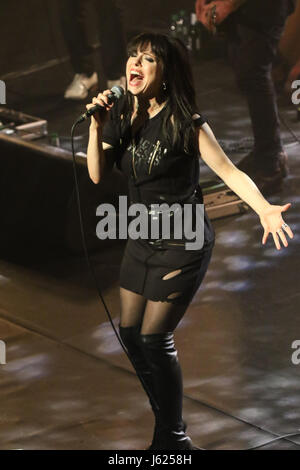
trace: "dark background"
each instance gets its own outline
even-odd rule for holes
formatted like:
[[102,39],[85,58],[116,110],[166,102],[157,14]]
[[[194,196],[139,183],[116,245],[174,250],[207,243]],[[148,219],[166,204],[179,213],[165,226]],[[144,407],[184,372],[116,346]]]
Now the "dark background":
[[[60,8],[63,0],[25,0],[13,0],[9,2],[1,2],[0,57],[0,79],[6,83],[6,104],[8,108],[23,112],[47,120],[49,133],[55,132],[61,135],[67,135],[75,116],[81,113],[86,104],[96,92],[91,93],[87,100],[79,101],[64,100],[63,93],[74,77],[74,71],[71,66],[61,27]],[[117,2],[121,7],[126,40],[140,31],[149,29],[161,32],[169,32],[171,14],[183,9],[190,13],[194,11],[195,0],[176,0],[163,2],[156,0],[149,2],[141,2],[137,0],[127,0]],[[91,8],[90,17],[90,27],[91,43],[95,45],[95,69],[98,73],[99,81],[98,91],[105,89],[107,78],[102,69],[101,54],[109,54],[109,45],[102,49],[97,34],[98,25],[96,20],[95,9]],[[81,132],[85,134],[87,130],[83,124]]]
[[[28,0],[24,1],[18,0],[12,0],[8,2],[1,2],[1,26],[0,35],[1,39],[0,58],[1,69],[0,74],[1,78],[12,72],[19,71],[50,60],[67,56],[67,51],[65,47],[61,30],[59,14],[59,5],[65,0]],[[184,9],[188,11],[194,11],[195,0],[179,0],[165,1],[153,0],[149,2],[136,0],[126,0],[119,3],[122,9],[125,31],[128,36],[138,30],[146,28],[167,29],[169,25],[170,15],[180,9]],[[95,15],[91,14],[91,33],[96,41]]]

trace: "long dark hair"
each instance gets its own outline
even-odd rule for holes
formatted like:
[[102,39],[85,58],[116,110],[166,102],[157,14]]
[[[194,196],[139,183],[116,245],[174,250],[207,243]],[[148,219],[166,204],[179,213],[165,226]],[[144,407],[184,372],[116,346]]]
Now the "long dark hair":
[[[163,65],[163,75],[166,86],[164,93],[167,100],[162,129],[163,137],[173,145],[181,147],[183,142],[184,151],[188,153],[193,153],[197,150],[195,134],[192,117],[197,110],[193,76],[189,59],[188,51],[183,42],[176,38],[163,34],[146,32],[138,35],[131,39],[127,47],[128,57],[139,48],[142,52],[150,45],[153,52]],[[129,93],[126,94],[127,100],[126,107],[129,112],[133,110],[133,96]]]

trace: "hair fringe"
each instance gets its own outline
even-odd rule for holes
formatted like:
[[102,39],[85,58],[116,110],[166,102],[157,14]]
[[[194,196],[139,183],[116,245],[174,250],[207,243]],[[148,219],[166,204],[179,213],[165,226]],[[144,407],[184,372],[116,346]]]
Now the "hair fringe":
[[[192,117],[197,110],[196,99],[192,70],[187,49],[183,42],[176,38],[163,34],[149,32],[145,32],[138,35],[131,39],[127,48],[128,56],[137,49],[144,50],[150,45],[153,52],[163,62],[164,78],[167,84],[167,89],[165,93],[167,101],[166,107],[167,111],[164,115],[162,130],[163,136],[167,142],[179,149],[183,144],[184,151],[188,154],[198,153],[195,130]],[[122,112],[126,115],[130,115],[133,110],[133,97],[130,93],[126,93],[126,98]]]

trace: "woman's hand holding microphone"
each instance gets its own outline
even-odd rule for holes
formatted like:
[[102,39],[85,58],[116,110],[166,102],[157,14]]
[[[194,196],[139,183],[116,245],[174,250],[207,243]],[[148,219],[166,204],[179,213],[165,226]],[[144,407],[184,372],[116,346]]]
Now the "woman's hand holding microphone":
[[95,129],[102,128],[106,121],[108,117],[108,112],[115,104],[109,100],[108,96],[112,94],[111,90],[105,90],[92,99],[92,103],[86,104],[86,109],[88,110],[96,105],[100,105],[99,111],[95,112],[91,117],[91,121],[90,128]]
[[89,141],[87,151],[87,162],[89,175],[92,181],[97,185],[105,171],[106,165],[104,153],[106,144],[102,144],[102,130],[104,125],[108,118],[108,113],[115,103],[108,97],[113,92],[110,90],[105,90],[92,99],[92,103],[86,105],[87,112],[96,105],[99,106],[99,110],[95,111],[90,117],[91,121],[89,129]]

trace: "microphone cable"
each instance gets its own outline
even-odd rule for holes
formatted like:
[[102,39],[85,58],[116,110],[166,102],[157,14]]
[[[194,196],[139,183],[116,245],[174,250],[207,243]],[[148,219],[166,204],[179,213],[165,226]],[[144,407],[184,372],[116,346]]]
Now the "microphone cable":
[[[77,200],[79,219],[82,240],[86,261],[96,287],[99,296],[104,307],[109,320],[117,338],[124,352],[135,369],[134,364],[127,349],[122,340],[113,322],[111,315],[103,297],[100,287],[99,288],[97,277],[87,249],[86,239],[83,224],[82,212],[79,188],[76,164],[74,145],[74,135],[76,127],[79,123],[77,120],[73,125],[71,131],[71,137],[72,157],[74,174],[75,190]],[[247,448],[241,449],[242,450],[256,450],[276,441],[290,437],[300,435],[300,429],[296,432],[282,435],[271,439],[262,444]],[[151,391],[140,374],[135,370],[136,374],[147,392],[153,401],[159,411],[159,407]],[[298,446],[300,445],[292,441],[288,441]],[[201,450],[214,450],[212,449],[207,449],[201,448]],[[230,417],[235,418],[233,415],[229,414]]]
[[[300,435],[300,429],[298,429],[298,432],[291,433],[282,435],[274,438],[262,444],[257,445],[249,448],[243,449],[241,450],[256,450],[265,446],[276,441],[290,437]],[[294,441],[288,441],[294,444],[299,446],[300,444],[296,443],[292,442]]]
[[287,123],[285,118],[283,117],[282,113],[278,111],[279,118],[281,122],[285,127],[294,139],[294,143],[296,143],[300,144],[300,140],[298,136],[291,128]]
[[151,398],[158,409],[160,409],[151,391],[143,378],[136,370],[133,362],[128,351],[121,338],[114,324],[110,313],[103,297],[100,287],[99,288],[97,277],[87,249],[86,239],[83,224],[82,212],[78,180],[76,164],[74,145],[74,135],[76,126],[81,122],[77,120],[73,125],[71,129],[71,137],[72,157],[74,174],[75,186],[75,190],[77,201],[78,210],[80,227],[83,247],[87,264],[93,279],[99,296],[104,307],[109,320],[117,338],[121,346],[135,370],[135,371],[143,386]]

